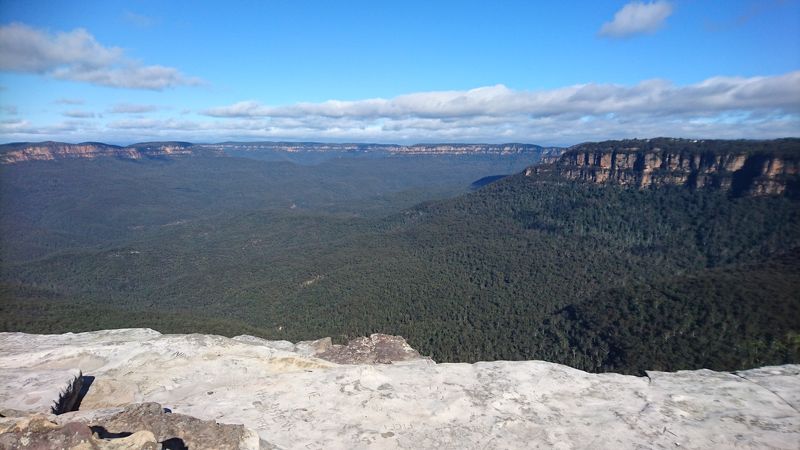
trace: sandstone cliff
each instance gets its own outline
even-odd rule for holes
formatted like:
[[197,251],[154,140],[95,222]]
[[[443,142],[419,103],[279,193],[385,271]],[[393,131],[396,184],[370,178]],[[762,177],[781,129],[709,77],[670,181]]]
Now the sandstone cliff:
[[[650,372],[644,377],[587,373],[557,364],[538,361],[501,361],[470,364],[437,364],[420,356],[399,337],[374,335],[338,347],[327,339],[296,344],[244,336],[232,338],[208,335],[164,335],[146,328],[59,335],[0,333],[0,429],[0,443],[12,448],[23,439],[48,439],[35,433],[83,436],[87,448],[141,448],[168,438],[191,444],[188,448],[226,448],[218,441],[198,442],[218,435],[242,448],[563,448],[611,449],[626,448],[762,448],[795,449],[800,439],[800,366],[791,365],[725,373],[702,370],[672,373]],[[88,385],[76,411],[48,414],[60,388],[71,386],[78,369]],[[100,439],[137,436],[136,444]],[[90,438],[86,427],[105,432]],[[33,419],[19,416],[33,413],[40,414]]]
[[552,147],[546,148],[531,144],[427,144],[405,145],[383,144],[345,144],[302,142],[229,142],[214,144],[194,144],[186,142],[151,142],[134,144],[125,147],[93,142],[74,144],[55,142],[41,142],[37,143],[16,143],[0,145],[0,164],[12,164],[30,161],[46,161],[75,158],[90,159],[102,157],[113,157],[125,159],[138,159],[201,155],[224,156],[231,154],[269,152],[321,154],[366,154],[382,156],[410,155],[419,156],[438,156],[449,155],[470,156],[474,155],[500,157],[540,155],[546,157],[550,155],[558,155],[564,149]]
[[532,144],[509,143],[503,144],[478,144],[444,143],[404,145],[391,144],[351,143],[279,142],[226,142],[215,144],[203,144],[203,146],[221,151],[230,151],[234,150],[254,152],[265,151],[298,152],[315,152],[319,153],[332,152],[371,153],[393,155],[499,155],[503,156],[525,154],[546,154],[562,149],[554,147],[543,147]]
[[94,142],[88,142],[77,144],[72,144],[56,142],[42,142],[38,143],[26,143],[4,144],[0,153],[0,164],[11,164],[32,161],[47,161],[76,158],[81,159],[93,159],[101,157],[111,157],[136,160],[148,158],[154,158],[178,156],[188,156],[196,154],[196,150],[192,144],[184,142],[155,142],[135,144],[125,147]]
[[678,185],[693,188],[714,188],[729,191],[736,195],[768,195],[793,193],[797,190],[800,171],[800,140],[792,139],[769,141],[703,141],[661,138],[662,139],[615,141],[581,144],[570,148],[557,160],[548,165],[531,167],[526,171],[526,175],[550,173],[562,178],[602,184],[615,184],[642,188],[666,185]]

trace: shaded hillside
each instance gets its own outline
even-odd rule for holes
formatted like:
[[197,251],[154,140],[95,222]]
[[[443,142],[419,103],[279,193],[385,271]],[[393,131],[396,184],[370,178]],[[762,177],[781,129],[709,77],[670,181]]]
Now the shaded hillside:
[[508,175],[490,175],[492,176],[487,176],[477,180],[473,182],[469,187],[474,190],[479,189],[485,186],[501,179]]
[[757,366],[766,361],[800,361],[800,302],[797,298],[800,291],[800,249],[792,249],[785,255],[741,266],[707,269],[692,274],[664,278],[645,283],[623,286],[601,292],[579,303],[565,307],[556,321],[557,336],[565,336],[570,346],[586,359],[576,364],[593,371],[611,370],[622,365],[659,370],[672,370],[702,367],[713,369],[740,366]]

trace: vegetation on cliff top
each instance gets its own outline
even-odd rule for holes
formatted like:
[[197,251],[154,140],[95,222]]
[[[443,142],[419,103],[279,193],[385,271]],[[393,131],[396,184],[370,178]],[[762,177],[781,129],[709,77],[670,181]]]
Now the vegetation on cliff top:
[[700,140],[662,137],[657,138],[615,140],[596,142],[588,142],[569,147],[568,152],[581,151],[612,151],[630,153],[641,151],[653,151],[724,154],[730,153],[743,154],[766,153],[772,155],[796,159],[800,159],[800,138],[786,138],[770,140],[749,140],[745,139],[733,140],[705,139]]

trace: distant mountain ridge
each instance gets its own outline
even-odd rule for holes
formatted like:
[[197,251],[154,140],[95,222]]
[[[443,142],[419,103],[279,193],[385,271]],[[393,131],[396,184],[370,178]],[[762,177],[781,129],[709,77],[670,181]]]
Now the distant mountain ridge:
[[13,143],[0,145],[0,164],[12,164],[31,161],[47,161],[76,158],[91,159],[106,157],[111,157],[136,160],[141,159],[196,155],[197,151],[194,144],[183,142],[149,142],[133,144],[126,147],[96,142],[87,142],[75,144],[49,141],[35,143]]
[[499,156],[514,155],[550,155],[559,154],[563,149],[556,147],[543,147],[538,145],[514,143],[502,144],[416,144],[412,145],[352,143],[280,142],[227,142],[212,144],[198,144],[177,141],[149,142],[138,143],[126,146],[120,146],[96,142],[85,142],[76,144],[48,141],[35,143],[25,142],[0,145],[0,164],[11,164],[32,161],[43,161],[76,158],[91,159],[105,157],[112,157],[132,160],[154,158],[206,155],[213,156],[233,156],[244,153],[276,152],[297,153],[334,153],[392,155],[495,155]]
[[528,177],[540,174],[553,174],[560,178],[583,181],[598,184],[615,184],[642,188],[666,185],[678,185],[693,188],[714,188],[730,192],[735,195],[795,195],[800,193],[800,139],[792,138],[759,141],[739,140],[697,140],[666,138],[641,140],[623,140],[580,144],[569,148],[558,158],[542,158],[546,164],[528,168],[525,173]]

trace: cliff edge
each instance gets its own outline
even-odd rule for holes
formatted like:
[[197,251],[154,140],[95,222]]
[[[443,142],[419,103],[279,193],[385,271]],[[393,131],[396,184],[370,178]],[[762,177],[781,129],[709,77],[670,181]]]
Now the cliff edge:
[[[93,435],[95,448],[111,448],[112,437],[136,437],[151,446],[179,431],[185,433],[172,438],[187,442],[193,436],[232,436],[241,448],[668,448],[797,448],[800,437],[800,365],[791,365],[725,373],[702,370],[671,373],[649,372],[647,377],[588,373],[557,364],[538,361],[500,361],[469,364],[437,364],[419,355],[399,337],[374,335],[338,347],[326,339],[295,344],[246,336],[231,338],[209,335],[163,335],[150,329],[125,329],[58,335],[0,333],[0,411],[0,443],[25,434],[33,419],[18,416],[37,413],[36,429],[70,430],[82,427],[105,432]],[[73,382],[78,369],[84,385],[76,406],[56,416],[49,409],[56,391]]]
[[657,139],[610,141],[582,144],[571,147],[556,160],[544,160],[550,163],[529,168],[525,174],[531,176],[538,174],[554,174],[559,178],[602,184],[612,184],[642,188],[670,185],[684,186],[695,189],[714,188],[729,192],[735,196],[799,194],[800,187],[800,139],[782,139],[770,141],[729,141],[658,138]]

